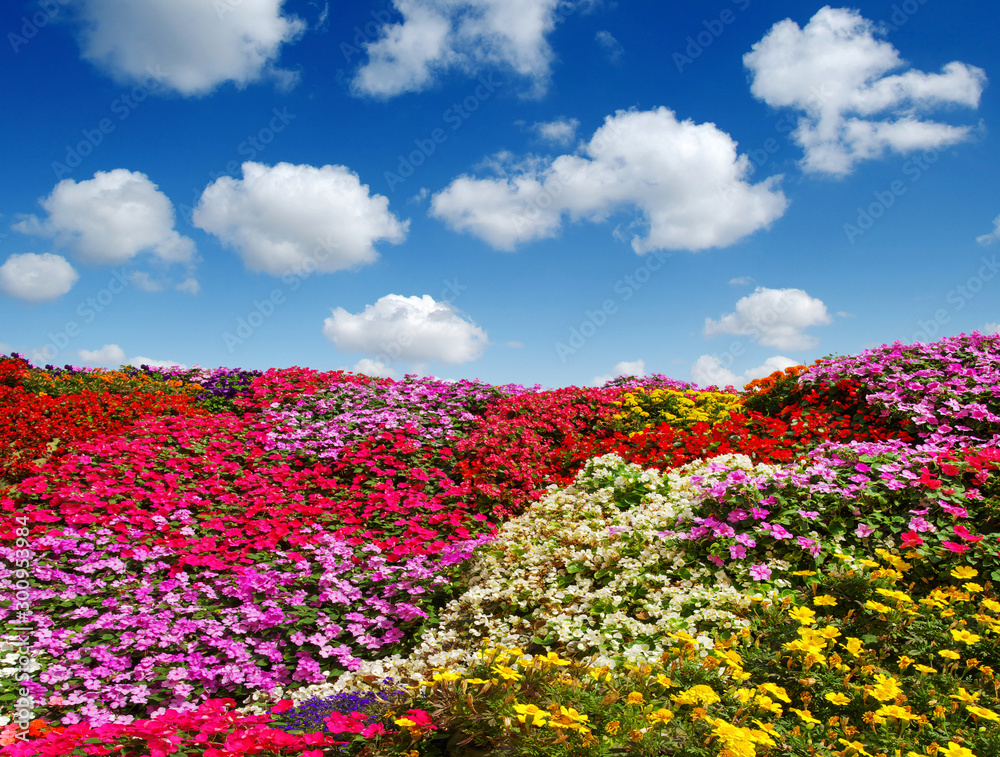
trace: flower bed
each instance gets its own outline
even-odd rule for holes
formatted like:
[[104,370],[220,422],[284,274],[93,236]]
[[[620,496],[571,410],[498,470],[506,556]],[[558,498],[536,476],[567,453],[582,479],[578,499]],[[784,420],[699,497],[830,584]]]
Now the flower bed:
[[10,708],[0,755],[341,755],[577,754],[806,755],[993,755],[1000,749],[997,645],[1000,641],[1000,488],[1000,337],[973,334],[926,345],[895,345],[784,372],[735,395],[665,380],[620,379],[599,389],[532,390],[407,378],[400,382],[297,368],[267,373],[127,370],[106,379],[91,371],[37,371],[17,359],[0,359],[0,410],[44,414],[106,396],[135,404],[107,405],[110,421],[91,436],[61,438],[58,453],[25,469],[0,500],[1,619],[30,626],[30,679],[18,686],[19,655],[6,647],[1,698]]

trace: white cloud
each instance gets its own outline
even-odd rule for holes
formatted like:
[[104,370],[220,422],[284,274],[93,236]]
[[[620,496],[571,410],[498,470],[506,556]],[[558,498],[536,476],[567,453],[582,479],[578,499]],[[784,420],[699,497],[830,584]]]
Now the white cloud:
[[738,277],[729,280],[728,284],[735,286],[740,286],[752,284],[756,280],[752,277],[746,276]]
[[981,332],[987,334],[1000,333],[1000,323],[989,322],[985,324]]
[[954,104],[977,108],[986,78],[984,70],[958,62],[947,63],[940,74],[928,74],[911,68],[895,74],[906,65],[890,43],[876,39],[878,27],[855,10],[826,7],[820,9],[803,29],[790,19],[777,23],[744,57],[744,64],[752,73],[752,94],[773,107],[791,107],[802,112],[793,136],[806,152],[801,166],[805,171],[847,175],[859,161],[881,157],[886,151],[905,152],[921,149],[941,148],[967,139],[971,127],[958,127],[924,119],[921,114],[935,107]]
[[543,139],[547,141],[562,145],[568,145],[574,141],[579,123],[578,119],[561,118],[550,122],[540,122],[533,125],[533,130]]
[[640,254],[656,249],[702,249],[727,246],[780,218],[789,203],[777,186],[778,176],[753,185],[747,181],[753,170],[747,155],[737,155],[735,141],[714,125],[678,121],[672,111],[662,107],[649,111],[620,111],[609,117],[577,154],[565,154],[552,160],[532,158],[513,166],[503,177],[480,179],[463,175],[432,197],[431,213],[454,229],[475,234],[497,249],[512,250],[518,244],[558,235],[565,214],[573,221],[583,219],[601,223],[616,211],[632,208],[640,214],[646,234],[633,236],[632,248]]
[[0,267],[0,290],[4,295],[31,302],[39,302],[53,300],[67,293],[80,277],[67,260],[59,255],[48,253],[38,254],[32,253],[12,254]]
[[119,80],[130,82],[139,81],[154,71],[160,84],[184,95],[202,95],[229,80],[242,87],[267,75],[274,76],[280,84],[287,84],[294,74],[275,68],[282,44],[294,42],[304,31],[307,25],[301,19],[282,15],[283,0],[147,0],[123,3],[118,0],[80,0],[80,41],[83,57]]
[[158,360],[142,356],[138,356],[128,359],[124,350],[118,344],[106,344],[94,351],[82,349],[78,350],[77,355],[83,363],[96,366],[115,368],[126,365],[138,368],[145,364],[153,367],[178,367],[182,369],[188,369],[187,365],[167,360]]
[[376,355],[378,362],[385,364],[398,358],[406,361],[419,362],[439,361],[450,364],[466,363],[480,357],[488,343],[487,332],[463,317],[448,302],[438,303],[429,295],[407,297],[389,293],[367,307],[362,313],[352,314],[341,307],[333,309],[332,316],[324,320],[323,334],[342,352],[358,352]]
[[814,337],[803,333],[803,329],[833,322],[824,303],[799,289],[772,289],[757,287],[753,293],[740,299],[736,304],[736,311],[722,316],[718,322],[706,317],[704,332],[706,337],[724,334],[747,336],[763,345],[788,350],[812,349],[819,343]]
[[59,182],[48,197],[40,199],[40,203],[49,216],[41,221],[35,215],[23,216],[12,228],[23,233],[51,237],[59,244],[70,248],[81,261],[97,264],[119,264],[127,262],[140,253],[148,251],[165,263],[194,264],[195,242],[174,230],[174,210],[170,201],[145,174],[124,169],[115,169],[108,172],[96,172],[93,179],[77,182],[68,178]]
[[994,221],[994,230],[987,234],[977,237],[977,243],[984,245],[988,245],[993,243],[1000,239],[1000,215]]
[[193,214],[193,224],[213,234],[235,249],[248,269],[279,276],[291,273],[307,275],[313,272],[327,273],[374,262],[378,256],[373,243],[383,240],[399,244],[405,237],[410,221],[400,222],[388,209],[388,199],[381,195],[370,195],[368,186],[361,184],[358,175],[341,165],[312,166],[280,163],[272,167],[247,161],[242,167],[243,179],[222,176],[205,189]]
[[183,370],[188,369],[187,365],[168,360],[158,360],[151,358],[140,356],[131,358],[127,364],[138,368],[143,365],[147,365],[151,367],[163,367],[168,368],[173,367],[177,367]]
[[602,30],[597,33],[595,38],[607,58],[611,63],[616,64],[620,63],[624,55],[624,48],[612,34],[606,30]]
[[162,290],[162,285],[158,282],[153,280],[147,272],[135,271],[126,275],[132,285],[143,291],[153,292]]
[[595,377],[592,381],[592,386],[601,386],[615,378],[622,376],[632,376],[641,377],[645,375],[645,365],[644,360],[640,359],[635,361],[622,361],[615,365],[611,374]]
[[175,287],[176,289],[190,294],[195,295],[199,293],[201,288],[200,283],[195,278],[189,277]]
[[368,358],[363,358],[348,370],[352,372],[375,377],[392,378],[397,378],[397,372],[381,361]]
[[368,61],[360,67],[352,81],[352,88],[356,93],[383,98],[388,98],[407,92],[417,92],[432,86],[438,76],[455,69],[471,76],[486,68],[500,68],[515,73],[528,81],[531,95],[538,96],[546,92],[553,55],[546,37],[555,27],[560,0],[393,0],[394,7],[403,17],[402,21],[383,25],[379,38],[365,45]]
[[524,344],[519,341],[508,341],[506,344],[507,347],[514,349],[520,349],[524,348]]
[[703,355],[694,362],[691,371],[692,381],[703,388],[714,385],[720,387],[732,386],[738,390],[742,388],[753,379],[765,377],[776,371],[780,371],[799,363],[783,356],[774,356],[767,359],[764,364],[748,370],[739,376],[723,366],[721,361],[718,357],[711,355]]
[[92,365],[117,367],[127,363],[126,353],[118,344],[107,344],[94,351],[82,349],[77,352],[79,358],[83,363]]

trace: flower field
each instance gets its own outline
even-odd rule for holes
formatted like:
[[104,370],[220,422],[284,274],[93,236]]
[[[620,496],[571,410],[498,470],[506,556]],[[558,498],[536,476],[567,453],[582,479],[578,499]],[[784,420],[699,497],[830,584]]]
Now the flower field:
[[992,757],[1000,750],[1000,336],[973,333],[926,344],[888,345],[849,357],[831,357],[735,388],[701,387],[659,376],[618,378],[599,388],[543,389],[408,377],[398,382],[336,371],[35,368],[17,355],[0,356],[0,616],[6,629],[0,650],[0,755],[12,757],[79,755],[458,757],[573,755]]

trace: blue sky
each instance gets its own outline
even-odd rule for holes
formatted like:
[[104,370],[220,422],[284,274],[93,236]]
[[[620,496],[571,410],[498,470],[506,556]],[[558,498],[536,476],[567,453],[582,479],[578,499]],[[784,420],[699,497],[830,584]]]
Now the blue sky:
[[947,334],[996,329],[1000,316],[1000,164],[997,29],[1000,11],[996,3],[930,0],[836,4],[743,0],[684,3],[595,0],[379,0],[346,4],[292,0],[15,0],[0,7],[3,100],[0,199],[0,352],[21,352],[38,364],[113,366],[144,362],[193,366],[342,368],[398,377],[410,373],[554,387],[593,384],[622,373],[659,373],[704,384],[742,383],[777,368],[892,342],[931,341]]

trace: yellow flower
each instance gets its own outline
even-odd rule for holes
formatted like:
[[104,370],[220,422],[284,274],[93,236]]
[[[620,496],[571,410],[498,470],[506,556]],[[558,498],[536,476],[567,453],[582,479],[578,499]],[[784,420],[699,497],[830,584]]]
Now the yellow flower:
[[590,716],[579,713],[575,708],[567,708],[559,705],[559,714],[555,714],[554,707],[552,709],[551,721],[547,724],[553,728],[568,728],[574,730],[584,730],[580,724],[588,721]]
[[876,723],[883,722],[885,718],[893,718],[899,720],[916,720],[919,716],[913,714],[902,707],[893,704],[891,705],[885,705],[875,712]]
[[871,694],[877,699],[884,702],[894,700],[902,691],[898,684],[898,682],[894,677],[881,674],[875,674],[876,683]]
[[848,753],[849,751],[853,754],[861,755],[864,757],[872,757],[872,755],[865,750],[863,743],[856,741],[848,741],[844,739],[839,739],[839,743],[845,744],[845,748],[842,753],[845,757],[849,757]]
[[514,670],[510,667],[501,665],[494,665],[493,671],[506,680],[518,680],[524,677],[521,674]]
[[797,621],[801,624],[811,624],[815,619],[815,612],[809,607],[795,607],[795,608],[789,612],[789,617]]
[[906,655],[902,655],[898,658],[897,663],[902,671],[904,670],[915,662],[915,660]]
[[865,608],[868,609],[873,610],[880,613],[887,613],[892,612],[892,608],[880,603],[873,600],[866,601]]
[[849,704],[851,700],[845,694],[837,692],[824,694],[824,698],[831,702],[833,705],[842,706]]
[[404,718],[395,719],[394,723],[402,727],[407,728],[415,727],[417,724],[416,722],[404,717]]
[[642,693],[633,691],[627,696],[626,700],[627,704],[634,705],[641,704],[645,701]]
[[807,570],[801,570],[799,571],[795,571],[790,575],[808,577],[815,575],[817,575],[817,571]]
[[771,694],[786,703],[790,704],[791,701],[786,690],[782,687],[770,682],[759,685],[758,689]]
[[490,681],[485,679],[477,678],[469,678],[464,681],[469,684],[476,684],[478,685],[490,683]]
[[651,724],[656,725],[656,724],[665,725],[671,721],[673,717],[673,711],[662,708],[656,710],[648,715],[647,718]]
[[863,649],[863,643],[861,639],[854,637],[848,637],[847,643],[842,645],[849,653],[856,657],[860,655],[860,653]]
[[678,686],[670,678],[665,675],[661,673],[657,675],[656,679],[658,683],[662,686],[666,688],[672,688]]
[[567,666],[571,664],[570,661],[560,658],[558,654],[550,651],[545,657],[537,657],[536,659],[544,663],[559,666]]
[[967,691],[964,687],[959,687],[957,694],[950,695],[950,698],[970,704],[976,703],[981,695],[979,692],[971,693]]
[[972,704],[968,704],[966,710],[977,718],[979,718],[991,721],[996,721],[1000,720],[1000,715],[991,710],[986,709]]
[[976,757],[972,751],[953,742],[949,742],[947,746],[939,749],[938,754],[947,757]]
[[447,672],[443,673],[434,673],[431,680],[438,681],[452,681],[461,679],[461,675],[457,673],[453,672]]
[[983,586],[977,583],[973,582],[967,582],[963,584],[963,588],[967,591],[973,593],[980,592],[984,590]]
[[679,694],[671,696],[671,700],[678,704],[701,704],[708,705],[721,700],[712,688],[706,685],[696,685],[690,689]]
[[814,597],[813,604],[817,606],[836,606],[837,602],[836,598],[830,595],[821,595]]
[[809,710],[793,708],[789,708],[796,713],[803,722],[816,724],[820,724],[822,722],[814,718]]
[[966,566],[959,566],[952,570],[950,574],[954,578],[962,580],[966,579],[970,579],[978,576],[978,571],[972,567]]
[[605,732],[610,735],[616,735],[620,728],[620,721],[614,720],[607,723],[605,727]]
[[941,650],[938,654],[949,659],[957,660],[961,658],[961,656],[958,652],[951,650]]
[[515,703],[513,708],[517,715],[518,722],[541,726],[545,724],[545,719],[549,716],[547,712],[539,708],[533,704],[528,705]]
[[983,606],[993,612],[1000,612],[1000,603],[992,599],[987,598],[982,600]]
[[962,642],[969,645],[977,643],[981,640],[981,636],[972,633],[965,629],[951,629],[950,632],[954,640]]
[[821,636],[825,638],[830,640],[835,639],[841,635],[841,633],[836,627],[828,625],[819,632]]

